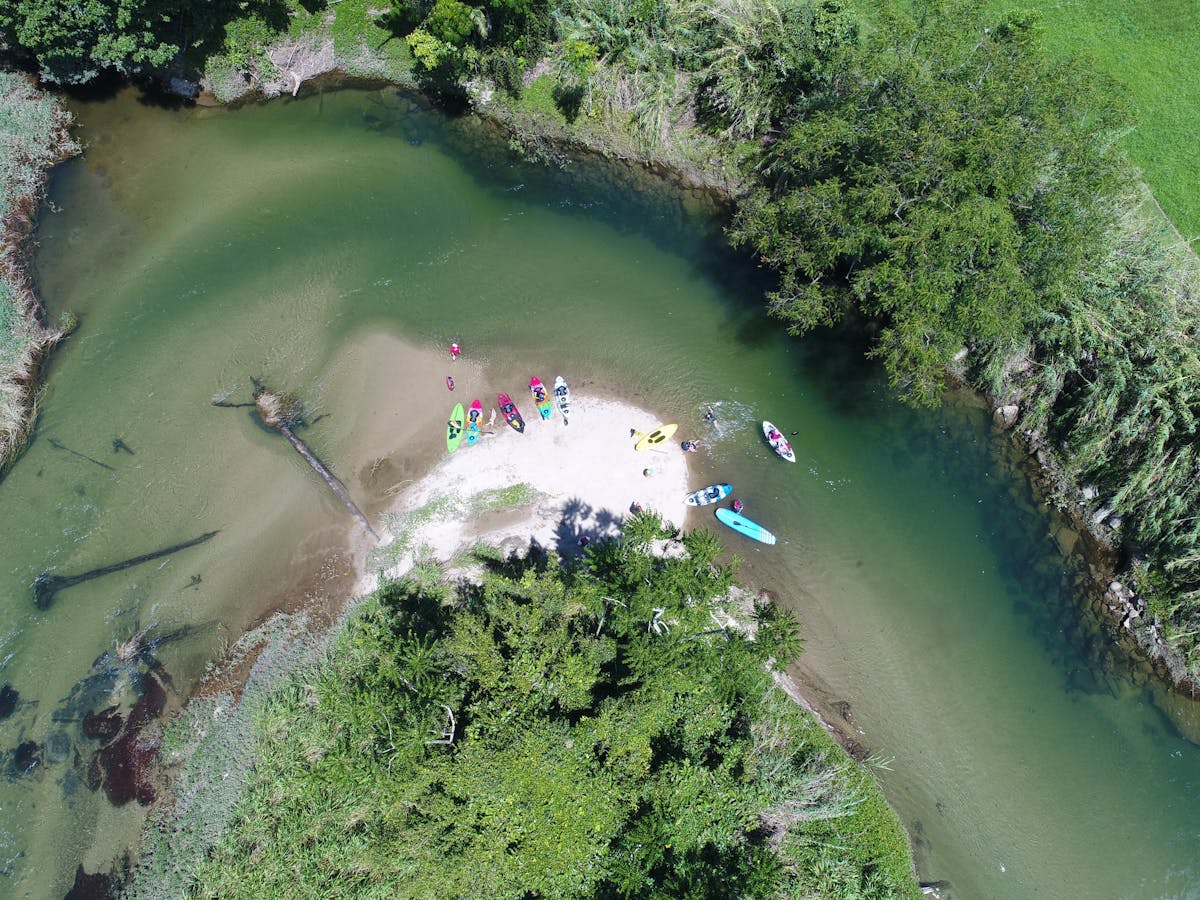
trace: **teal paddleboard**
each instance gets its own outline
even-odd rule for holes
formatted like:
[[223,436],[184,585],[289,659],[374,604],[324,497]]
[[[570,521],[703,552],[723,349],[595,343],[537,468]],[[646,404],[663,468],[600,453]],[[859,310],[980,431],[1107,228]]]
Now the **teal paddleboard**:
[[757,523],[731,510],[724,508],[720,508],[715,511],[716,518],[727,526],[752,539],[770,545],[775,545],[776,537],[769,531]]

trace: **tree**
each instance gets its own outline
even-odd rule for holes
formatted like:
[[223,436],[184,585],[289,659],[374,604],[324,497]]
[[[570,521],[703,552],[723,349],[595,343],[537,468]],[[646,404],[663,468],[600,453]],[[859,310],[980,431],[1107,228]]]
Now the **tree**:
[[106,70],[129,75],[162,70],[190,49],[215,50],[222,45],[225,24],[239,17],[256,15],[276,28],[285,20],[283,5],[277,0],[217,0],[202,5],[190,0],[6,0],[0,3],[0,37],[15,52],[28,58],[46,81],[70,84],[85,83]]
[[883,325],[874,352],[908,400],[929,404],[940,398],[944,370],[961,347],[971,347],[985,362],[1022,349],[1041,298],[1069,288],[1083,259],[1098,246],[1110,220],[1095,198],[1111,193],[1125,176],[1112,139],[1124,119],[1107,84],[1071,62],[1050,62],[1039,50],[1037,19],[1030,14],[1012,14],[988,26],[963,8],[919,7],[919,20],[885,17],[877,34],[854,59],[855,71],[802,117],[792,119],[756,165],[758,186],[742,204],[730,233],[780,272],[780,287],[770,297],[771,310],[798,332],[835,321],[854,306]]
[[857,21],[838,0],[733,0],[712,5],[707,14],[712,44],[706,55],[706,64],[700,96],[714,114],[724,137],[748,138],[760,135],[805,103],[809,94],[820,94],[844,68],[844,54],[858,39]]
[[[395,584],[353,623],[320,672],[302,675],[302,688],[285,693],[265,719],[273,725],[259,751],[255,785],[238,807],[231,836],[212,853],[194,883],[203,896],[277,896],[300,884],[311,894],[522,897],[722,897],[813,896],[808,870],[779,853],[780,841],[790,836],[821,856],[836,846],[850,884],[877,870],[882,889],[859,891],[857,897],[915,896],[904,834],[890,813],[868,820],[858,814],[859,784],[846,764],[826,762],[831,740],[793,704],[775,696],[763,660],[780,642],[761,647],[734,631],[715,628],[712,613],[726,601],[732,569],[716,562],[722,548],[709,536],[683,535],[682,552],[657,557],[651,543],[671,533],[655,516],[641,516],[623,540],[598,542],[579,569],[514,560],[493,561],[475,585],[458,584],[454,596],[409,581]],[[856,852],[863,835],[890,835],[889,849]],[[458,727],[448,739],[448,714]]]

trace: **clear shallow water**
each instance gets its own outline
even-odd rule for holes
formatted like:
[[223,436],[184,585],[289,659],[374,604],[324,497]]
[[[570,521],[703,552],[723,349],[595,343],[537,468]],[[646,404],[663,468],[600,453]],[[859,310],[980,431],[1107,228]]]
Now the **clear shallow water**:
[[[825,333],[797,342],[761,316],[762,273],[721,250],[696,202],[656,193],[621,170],[610,181],[577,164],[564,173],[516,166],[470,122],[447,123],[386,92],[345,92],[235,111],[158,111],[129,94],[78,109],[87,156],[59,171],[40,235],[39,280],[52,312],[74,310],[82,325],[53,361],[37,441],[0,488],[5,525],[0,554],[0,679],[19,690],[25,703],[0,726],[0,751],[62,731],[73,752],[0,785],[0,894],[61,897],[79,860],[92,869],[108,864],[139,824],[136,803],[115,810],[83,784],[90,743],[78,733],[81,702],[63,704],[81,678],[109,673],[84,701],[129,700],[124,686],[140,672],[102,657],[140,628],[178,637],[155,649],[179,691],[187,691],[211,657],[268,608],[341,587],[347,518],[285,443],[256,427],[243,411],[211,408],[212,396],[246,399],[250,374],[299,393],[325,416],[303,435],[367,507],[381,502],[395,484],[419,474],[439,450],[448,340],[464,343],[459,387],[518,390],[530,372],[567,374],[575,390],[614,393],[645,405],[706,442],[695,458],[696,484],[732,480],[749,514],[787,542],[769,550],[722,533],[745,561],[745,580],[768,587],[800,614],[809,644],[801,668],[822,700],[839,706],[879,761],[882,785],[917,838],[923,877],[950,880],[957,898],[1200,896],[1200,751],[1180,738],[1133,682],[1098,665],[1105,642],[1075,624],[1075,594],[1042,518],[1000,463],[983,415],[965,408],[920,414],[898,408],[850,340]],[[49,611],[34,609],[28,585],[42,569],[74,573],[220,528],[205,546],[64,591]],[[761,417],[796,431],[797,465],[776,461],[757,436]],[[51,446],[51,439],[113,467],[111,471]],[[708,403],[719,410],[719,434],[700,419]],[[136,454],[112,452],[112,439],[122,438]],[[713,522],[699,511],[687,525]]]

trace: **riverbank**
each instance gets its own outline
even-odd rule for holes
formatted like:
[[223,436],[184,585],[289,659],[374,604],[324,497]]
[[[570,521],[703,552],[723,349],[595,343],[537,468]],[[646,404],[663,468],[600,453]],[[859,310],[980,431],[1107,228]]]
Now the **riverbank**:
[[32,282],[30,257],[34,233],[50,167],[80,151],[70,133],[71,119],[53,97],[39,90],[24,76],[0,71],[0,479],[24,448],[35,421],[42,360],[69,330],[69,322],[50,327]]

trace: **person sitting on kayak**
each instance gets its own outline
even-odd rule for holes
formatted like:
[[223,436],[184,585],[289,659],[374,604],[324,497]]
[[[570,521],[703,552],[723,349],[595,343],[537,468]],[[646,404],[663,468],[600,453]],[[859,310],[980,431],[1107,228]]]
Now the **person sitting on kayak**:
[[461,430],[461,426],[454,420],[452,419],[448,421],[449,436],[451,439],[457,435]]
[[769,440],[773,441],[777,441],[782,440],[782,434],[775,428],[773,426],[768,435]]
[[741,513],[744,506],[743,502],[739,499],[734,499],[732,505],[733,511],[738,514]]

